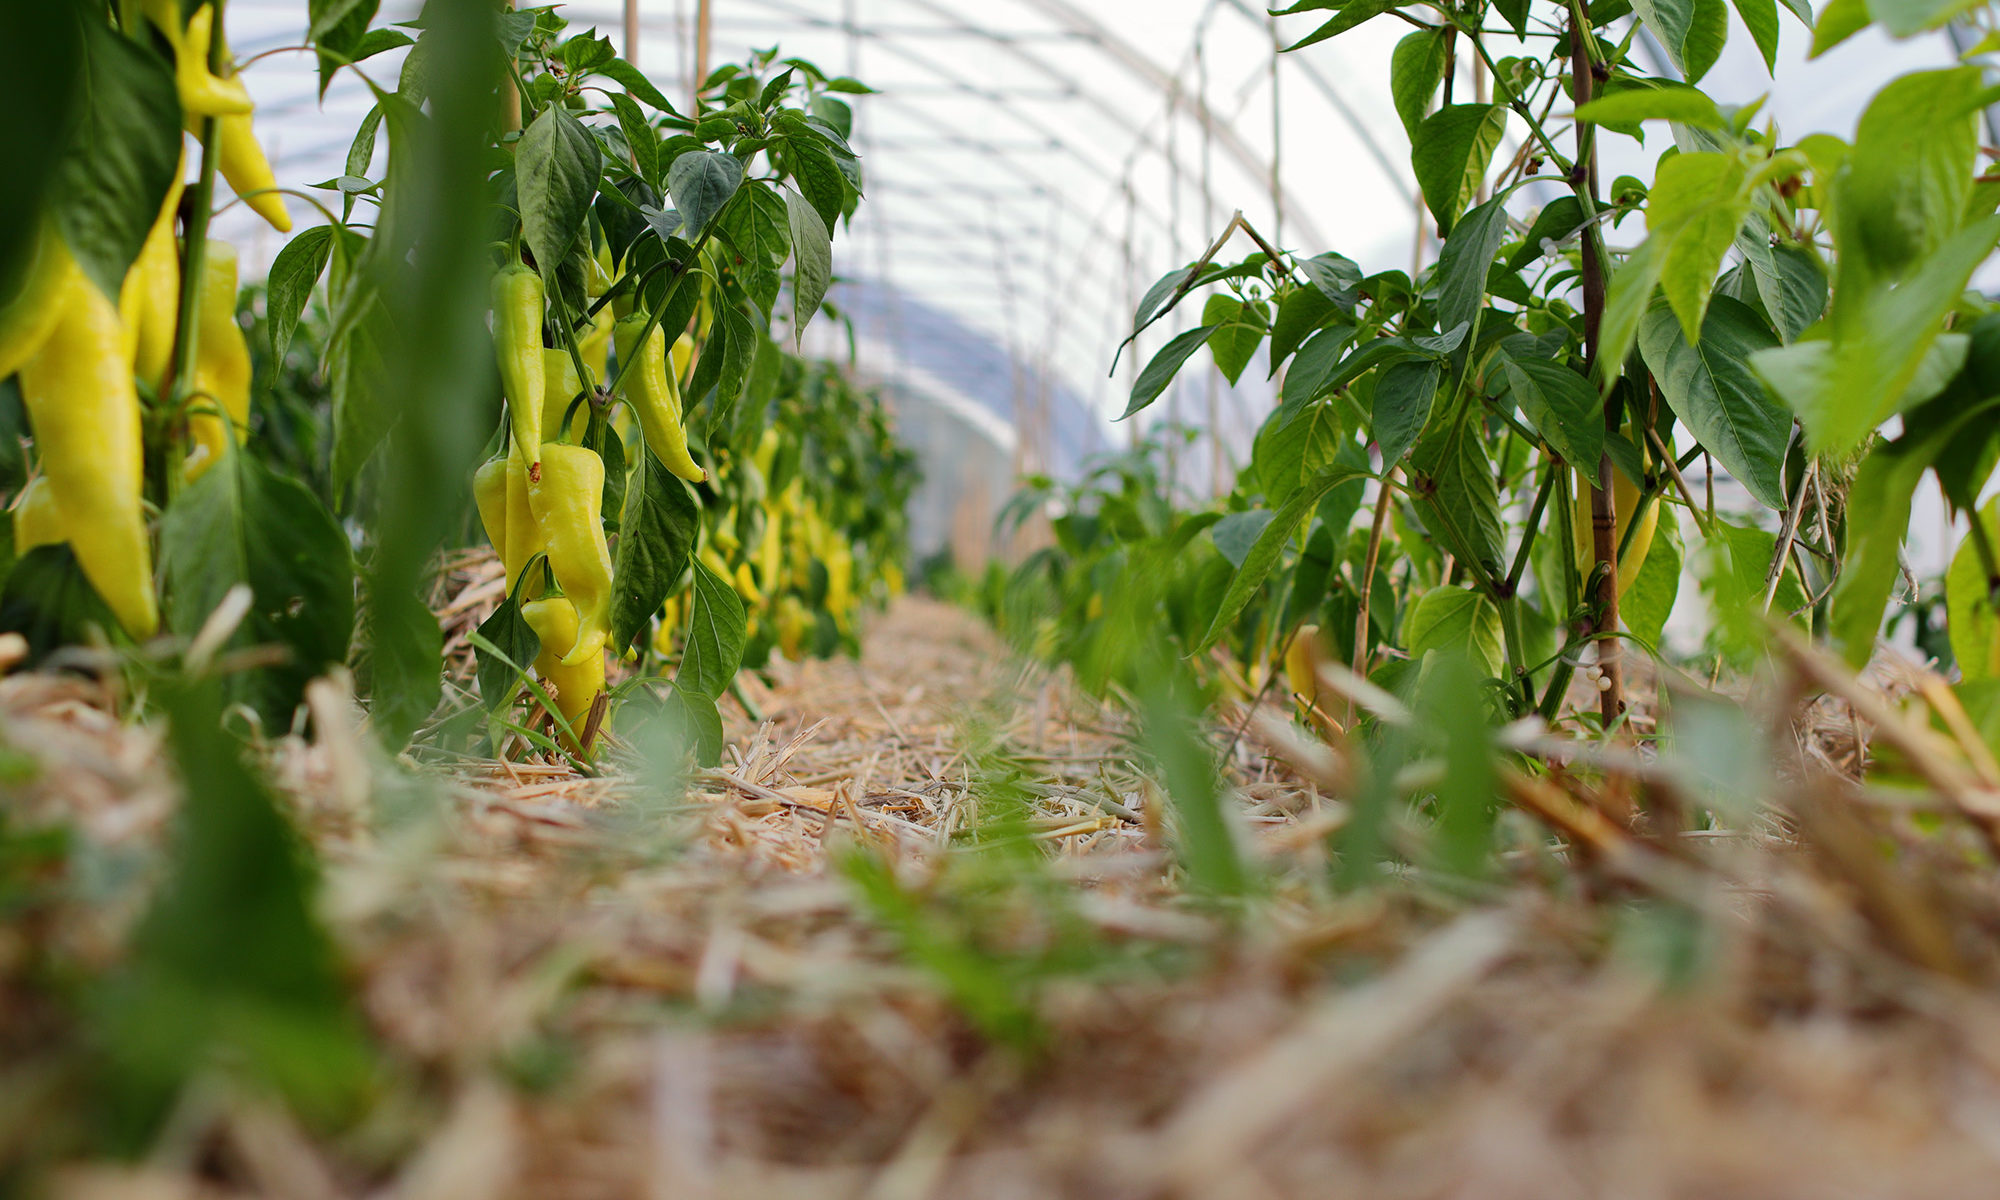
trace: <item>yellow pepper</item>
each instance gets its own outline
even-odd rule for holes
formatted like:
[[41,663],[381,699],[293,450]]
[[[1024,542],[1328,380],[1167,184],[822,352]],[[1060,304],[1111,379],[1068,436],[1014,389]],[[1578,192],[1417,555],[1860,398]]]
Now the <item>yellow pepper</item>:
[[186,474],[190,482],[206,472],[231,446],[243,443],[248,431],[252,368],[248,344],[236,315],[238,261],[235,249],[224,242],[209,243],[198,310],[197,352],[191,380],[195,396],[189,414],[189,432],[194,448],[187,461]]
[[38,353],[20,371],[21,391],[43,468],[82,570],[127,633],[140,640],[153,636],[158,626],[151,557],[141,497],[143,462],[141,411],[131,369],[132,343],[115,306],[81,271],[72,273],[61,296],[56,324]]
[[682,618],[682,599],[678,596],[667,598],[663,605],[659,622],[654,635],[653,646],[656,652],[663,657],[671,656],[676,650],[676,640]]
[[[1579,575],[1586,577],[1595,564],[1591,495],[1594,481],[1579,471],[1575,473],[1573,533]],[[1621,596],[1632,587],[1649,551],[1659,515],[1658,501],[1648,505],[1617,569],[1617,588]],[[1612,544],[1614,553],[1622,543],[1640,497],[1640,489],[1615,465],[1612,469],[1615,524]]]
[[530,481],[536,478],[542,443],[546,384],[542,339],[545,298],[540,276],[517,261],[497,272],[490,287],[494,322],[493,336],[503,392],[507,402],[514,441],[523,447],[528,460]]
[[802,657],[806,635],[814,622],[797,595],[786,595],[779,602],[776,613],[779,648],[786,658],[797,661]]
[[665,335],[656,326],[641,346],[639,337],[649,322],[645,316],[636,313],[617,322],[614,336],[620,362],[637,361],[626,375],[622,390],[637,418],[648,446],[671,473],[690,482],[703,482],[707,474],[689,455],[678,386],[667,370]]
[[[565,349],[545,348],[542,353],[544,388],[541,426],[543,438],[549,441],[561,440],[562,422],[569,406],[586,387],[576,372],[574,361]],[[590,414],[586,405],[578,409],[572,428],[580,434]]]
[[547,443],[542,448],[541,476],[528,482],[529,505],[547,543],[548,561],[558,584],[578,609],[579,632],[574,649],[562,661],[572,667],[602,649],[608,637],[612,588],[612,563],[602,526],[601,511],[605,467],[598,455],[584,447]]
[[543,589],[539,571],[523,584],[521,573],[533,556],[546,552],[546,542],[529,504],[527,470],[524,456],[517,443],[507,454],[490,460],[475,473],[474,485],[475,497],[488,538],[502,559],[510,593],[518,587],[527,598],[539,595]]
[[17,556],[24,555],[36,547],[61,543],[67,540],[56,504],[53,488],[49,484],[46,476],[37,476],[29,482],[16,499],[12,511],[14,552]]
[[238,78],[213,74],[208,66],[215,13],[213,4],[205,4],[183,23],[180,18],[180,0],[146,0],[145,13],[159,29],[174,50],[176,87],[184,114],[189,117],[247,115],[254,109],[252,99]]
[[140,254],[128,272],[121,288],[119,305],[122,318],[135,339],[134,368],[140,379],[157,393],[162,386],[172,357],[178,321],[180,263],[174,225],[184,185],[185,151],[181,164]]
[[601,637],[594,644],[595,653],[575,654],[588,644],[579,639],[579,614],[570,600],[562,597],[551,597],[523,603],[521,614],[542,643],[534,667],[545,688],[553,693],[557,709],[576,736],[562,735],[563,744],[573,753],[585,753],[578,740],[585,733],[583,725],[597,695],[604,690],[606,673]]

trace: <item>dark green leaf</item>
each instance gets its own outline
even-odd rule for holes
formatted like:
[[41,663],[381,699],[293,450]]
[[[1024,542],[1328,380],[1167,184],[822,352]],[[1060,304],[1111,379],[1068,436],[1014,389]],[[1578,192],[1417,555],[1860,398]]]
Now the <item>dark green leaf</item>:
[[705,150],[683,153],[674,159],[668,171],[668,188],[684,222],[685,236],[692,238],[700,234],[736,193],[743,183],[744,169],[741,161],[726,153]]
[[1482,437],[1482,425],[1475,407],[1462,406],[1457,413],[1433,423],[1429,433],[1420,439],[1407,467],[1412,483],[1411,494],[1426,528],[1457,558],[1493,574],[1499,567],[1503,546],[1497,487]]
[[1584,376],[1560,363],[1541,359],[1517,359],[1509,355],[1505,362],[1505,372],[1514,401],[1553,449],[1567,462],[1593,471],[1603,452],[1604,428],[1600,396]]
[[1445,107],[1425,119],[1412,137],[1412,169],[1441,233],[1447,236],[1482,180],[1487,167],[1505,129],[1507,111],[1498,105],[1460,104]]
[[1466,213],[1442,247],[1435,273],[1438,280],[1438,327],[1447,332],[1464,327],[1464,341],[1453,355],[1454,379],[1461,376],[1469,359],[1470,348],[1477,342],[1478,320],[1483,307],[1489,270],[1507,230],[1504,196],[1498,196]]
[[1415,442],[1429,418],[1443,372],[1443,364],[1437,359],[1398,362],[1384,368],[1375,382],[1371,430],[1380,447],[1385,467],[1397,463]]
[[1204,325],[1177,335],[1158,351],[1141,371],[1134,385],[1127,408],[1119,419],[1126,419],[1149,406],[1166,388],[1185,361],[1215,333],[1217,326]]
[[621,59],[614,59],[596,68],[596,73],[608,77],[621,85],[634,97],[659,111],[676,118],[680,116],[668,99],[644,74],[631,64]]
[[37,662],[60,647],[88,643],[93,628],[116,640],[122,638],[118,623],[85,576],[67,543],[37,547],[15,560],[0,591],[0,631],[19,633],[28,643],[32,662]]
[[621,653],[645,630],[680,579],[693,553],[701,509],[684,483],[669,473],[653,454],[641,454],[633,485],[628,489],[616,553],[611,621],[613,648]]
[[[1400,7],[1399,0],[1347,0],[1344,4],[1338,6],[1338,14],[1298,42],[1284,48],[1286,52],[1302,49],[1333,38],[1377,16]],[[1295,6],[1291,11],[1306,11]]]
[[784,198],[788,210],[793,248],[793,307],[792,326],[795,344],[802,338],[804,329],[818,309],[831,282],[832,270],[830,231],[827,223],[804,196],[790,188],[783,188]]
[[1194,651],[1198,653],[1212,646],[1233,623],[1273,569],[1287,544],[1326,494],[1339,484],[1370,475],[1366,470],[1336,465],[1323,471],[1293,493],[1259,535],[1238,566],[1205,635]]
[[1248,552],[1275,516],[1269,509],[1253,509],[1227,515],[1210,529],[1210,536],[1217,549],[1232,566],[1240,568]]
[[1267,325],[1258,306],[1248,305],[1226,292],[1211,297],[1204,307],[1201,324],[1217,326],[1208,343],[1217,367],[1233,387],[1264,339]]
[[193,637],[235,586],[249,587],[253,603],[230,643],[231,647],[274,646],[284,651],[282,661],[226,677],[225,689],[231,700],[254,707],[269,728],[286,729],[307,682],[345,660],[352,631],[354,574],[347,537],[338,523],[304,484],[276,473],[252,454],[231,452],[175,497],[160,522],[160,558],[166,593],[166,626],[181,637]]
[[844,177],[829,154],[817,143],[803,139],[790,139],[788,143],[792,178],[831,233],[846,204],[847,185]]
[[52,180],[52,208],[63,238],[77,263],[105,295],[116,301],[128,269],[138,256],[174,180],[181,159],[181,111],[172,73],[160,56],[124,37],[103,20],[80,17],[84,41],[84,74],[70,126],[70,138]]
[[562,105],[551,105],[541,112],[522,135],[517,152],[517,176],[524,234],[545,279],[553,280],[555,271],[581,233],[597,186],[602,158],[596,139]]
[[650,184],[656,185],[659,181],[659,140],[657,132],[646,122],[635,101],[627,93],[612,93],[611,100],[621,131],[633,157],[633,166],[640,178]]
[[1445,73],[1448,60],[1449,32],[1441,27],[1410,33],[1398,43],[1392,55],[1390,67],[1390,86],[1394,106],[1409,136],[1414,140]]
[[276,255],[268,276],[267,317],[274,363],[282,363],[295,332],[300,315],[331,255],[334,227],[323,225],[307,229],[291,240]]
[[1274,375],[1283,362],[1301,345],[1305,338],[1335,317],[1341,310],[1316,287],[1298,287],[1286,292],[1278,304],[1276,317],[1272,324],[1269,360],[1270,374]]
[[[511,703],[519,690],[522,679],[540,651],[540,640],[521,613],[516,597],[510,594],[478,628],[478,634],[486,646],[477,646],[477,680],[481,697],[489,712],[499,711]],[[486,650],[490,645],[496,653]]]
[[1764,505],[1774,509],[1784,509],[1783,466],[1791,431],[1791,416],[1768,395],[1750,367],[1750,356],[1778,342],[1754,311],[1738,301],[1720,295],[1711,301],[1699,343],[1691,347],[1682,336],[1678,320],[1664,307],[1654,307],[1642,321],[1638,339],[1641,351],[1669,406],[1701,444]]
[[691,620],[682,660],[675,677],[676,686],[717,700],[726,691],[740,666],[745,637],[746,619],[743,603],[730,584],[698,560],[694,563],[694,580],[691,598]]

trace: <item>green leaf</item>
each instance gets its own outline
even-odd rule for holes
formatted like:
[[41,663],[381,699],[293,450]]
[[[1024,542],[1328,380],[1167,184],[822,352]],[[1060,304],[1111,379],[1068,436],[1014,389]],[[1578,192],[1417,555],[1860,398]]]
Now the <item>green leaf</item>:
[[1568,463],[1593,470],[1603,454],[1604,428],[1601,399],[1584,376],[1561,363],[1540,359],[1519,359],[1509,356],[1503,366],[1514,401],[1553,449]]
[[1436,269],[1438,284],[1438,328],[1447,334],[1463,329],[1462,340],[1453,354],[1454,381],[1463,374],[1478,334],[1478,323],[1485,298],[1489,272],[1508,229],[1503,196],[1498,196],[1466,213],[1442,246]]
[[1216,326],[1208,342],[1217,367],[1233,387],[1264,339],[1266,325],[1262,314],[1256,306],[1248,305],[1232,295],[1224,293],[1211,296],[1204,306],[1201,324]]
[[332,226],[322,225],[305,230],[288,242],[277,254],[269,270],[266,308],[273,363],[282,363],[296,330],[300,315],[331,255],[334,230]]
[[717,700],[726,691],[740,666],[745,638],[746,618],[742,601],[729,583],[696,559],[691,600],[691,620],[682,660],[675,677],[677,687]]
[[175,497],[160,522],[160,558],[166,593],[165,624],[178,636],[193,637],[234,587],[247,586],[253,604],[228,644],[233,648],[275,646],[284,652],[279,662],[227,675],[224,688],[231,702],[249,704],[271,729],[286,729],[309,681],[345,660],[353,628],[354,571],[346,532],[305,485],[275,472],[250,453],[231,451]]
[[[1283,49],[1287,52],[1299,50],[1333,38],[1375,17],[1400,7],[1400,0],[1346,0],[1339,8],[1337,15],[1297,42]],[[1304,7],[1295,5],[1289,12],[1308,11]],[[1335,7],[1330,5],[1318,4],[1314,8]]]
[[1660,284],[1689,341],[1695,340],[1721,263],[1749,212],[1750,197],[1745,188],[1747,169],[1741,158],[1727,153],[1681,153],[1661,163],[1647,208],[1649,239],[1661,242]]
[[1409,137],[1414,140],[1444,77],[1448,59],[1449,32],[1441,27],[1412,33],[1401,40],[1392,54],[1390,68],[1390,86],[1393,103]]
[[1410,494],[1426,527],[1456,557],[1491,574],[1496,573],[1504,550],[1496,480],[1482,440],[1482,422],[1475,407],[1462,404],[1458,412],[1433,424],[1431,431],[1419,440],[1407,469],[1412,483]]
[[1580,202],[1574,195],[1565,195],[1552,200],[1539,211],[1522,245],[1508,260],[1506,265],[1510,270],[1519,271],[1546,254],[1544,242],[1564,243],[1585,225]]
[[1657,306],[1641,321],[1640,349],[1670,408],[1702,445],[1765,507],[1784,509],[1783,470],[1792,425],[1790,414],[1771,399],[1751,368],[1752,356],[1779,344],[1758,315],[1743,303],[1720,295],[1712,301],[1697,344],[1689,345],[1674,314]]
[[1398,463],[1414,444],[1430,416],[1443,373],[1443,363],[1435,359],[1399,362],[1383,368],[1375,383],[1370,430],[1380,446],[1384,467]]
[[692,741],[697,761],[706,766],[715,766],[721,762],[724,745],[724,731],[716,699],[688,688],[675,681],[665,699],[665,710],[673,724],[686,738]]
[[1832,222],[1840,272],[1837,291],[1852,291],[1860,278],[1897,276],[1914,267],[1959,229],[1967,213],[1978,149],[1977,113],[1990,97],[1982,82],[1982,69],[1971,66],[1909,74],[1890,81],[1875,95],[1862,115],[1851,150],[1833,182]]
[[795,137],[787,142],[792,178],[804,196],[809,200],[829,231],[833,230],[847,203],[847,183],[831,155],[816,141]]
[[690,151],[675,157],[668,170],[668,188],[683,221],[684,236],[692,239],[699,235],[737,192],[744,180],[743,163],[730,154],[714,151]]
[[306,41],[315,46],[318,69],[318,94],[323,98],[333,78],[345,62],[359,61],[369,33],[369,27],[379,7],[378,0],[310,0],[307,7],[309,23]]
[[1876,446],[1862,461],[1848,492],[1845,553],[1832,599],[1831,634],[1850,666],[1860,669],[1873,654],[1886,606],[1902,574],[1901,550],[1909,525],[1913,496],[1924,473],[1963,431],[1994,419],[1989,409],[1973,408],[1918,435],[1899,438]]
[[90,996],[87,1010],[99,1017],[93,1033],[119,1120],[162,1121],[185,1084],[225,1063],[307,1120],[328,1120],[358,1101],[375,1069],[332,940],[316,916],[318,876],[308,850],[270,786],[245,760],[243,750],[224,730],[225,698],[217,683],[168,678],[155,685],[152,698],[170,715],[167,742],[183,796],[161,885],[130,937],[128,957]]
[[1893,287],[1879,286],[1837,293],[1831,327],[1837,340],[1804,342],[1760,352],[1752,357],[1752,368],[1789,406],[1806,429],[1808,448],[1817,455],[1852,451],[1901,403],[1942,329],[1943,318],[1957,304],[1975,268],[2000,240],[2000,215],[1970,224],[1936,249],[1914,273]]
[[1868,13],[1894,38],[1907,38],[1924,31],[1942,28],[1954,18],[1980,8],[1979,0],[1868,0]]
[[558,104],[545,107],[522,135],[516,154],[517,180],[524,235],[545,278],[553,282],[556,269],[582,231],[597,186],[602,158],[597,141],[566,108]]
[[1729,31],[1728,7],[1724,0],[1694,0],[1693,19],[1684,47],[1687,80],[1691,83],[1699,83],[1719,59],[1727,40]]
[[610,99],[625,141],[632,155],[634,169],[641,179],[649,184],[657,185],[659,178],[659,160],[660,141],[657,133],[645,119],[636,102],[627,93],[612,93]]
[[36,547],[14,561],[0,591],[0,631],[17,633],[27,640],[32,663],[63,647],[90,643],[93,628],[118,641],[123,635],[116,620],[83,573],[68,543]]
[[1178,334],[1158,351],[1142,370],[1134,384],[1127,408],[1119,419],[1124,420],[1149,406],[1165,389],[1188,358],[1210,339],[1218,327],[1213,325],[1204,325]]
[[1330,403],[1311,406],[1299,420],[1287,423],[1280,412],[1274,411],[1267,419],[1253,444],[1252,461],[1268,504],[1282,504],[1293,492],[1334,461],[1340,442],[1339,420],[1335,408]]
[[682,576],[694,550],[701,509],[684,483],[667,471],[654,454],[641,454],[634,483],[628,488],[616,552],[611,620],[612,646],[620,652],[631,645],[648,626]]
[[443,680],[442,630],[420,593],[385,583],[373,572],[364,575],[367,600],[367,619],[361,642],[367,649],[365,679],[371,727],[386,749],[401,750],[419,726],[439,707]]
[[1269,361],[1270,375],[1275,375],[1278,369],[1308,337],[1340,314],[1340,309],[1316,287],[1296,287],[1287,292],[1278,303],[1276,316],[1271,325]]
[[788,210],[793,247],[793,284],[794,306],[792,325],[795,342],[802,337],[804,329],[818,309],[831,282],[832,264],[829,227],[810,202],[792,188],[784,188],[784,197]]
[[[1996,614],[1990,583],[1972,537],[1968,535],[1952,558],[1945,580],[1948,626],[1952,648],[1963,679],[1970,682],[2000,678],[2000,618]],[[1973,518],[1981,522],[1989,546],[2000,547],[2000,499],[1995,499]]]
[[1226,515],[1210,529],[1210,536],[1217,549],[1232,567],[1240,568],[1249,551],[1276,515],[1270,509],[1253,509]]
[[1663,259],[1658,242],[1648,240],[1633,251],[1622,265],[1610,275],[1604,312],[1600,324],[1597,365],[1601,389],[1607,392],[1622,374],[1626,358],[1634,343],[1642,317],[1648,309],[1658,285]]
[[84,42],[84,74],[76,94],[67,144],[52,176],[51,207],[66,245],[81,268],[105,295],[116,301],[128,269],[137,258],[178,171],[182,146],[180,105],[172,73],[160,56],[119,34],[102,19],[79,16]]
[[611,79],[624,87],[629,94],[656,110],[678,119],[680,115],[661,91],[636,67],[622,59],[616,58],[596,68],[596,73]]
[[1867,0],[1830,0],[1813,25],[1813,37],[1809,58],[1817,58],[1850,38],[1868,26],[1871,19]]
[[1281,388],[1280,421],[1288,424],[1304,411],[1306,406],[1330,388],[1328,382],[1342,362],[1342,355],[1358,331],[1355,325],[1345,324],[1323,329],[1306,341],[1295,357]]
[[1336,465],[1323,471],[1293,493],[1263,530],[1233,574],[1216,613],[1195,652],[1204,651],[1214,644],[1233,623],[1274,567],[1287,544],[1326,494],[1342,482],[1370,476],[1370,471]]
[[1481,181],[1505,129],[1507,110],[1497,105],[1461,104],[1444,107],[1424,120],[1412,137],[1412,168],[1427,204],[1442,234],[1447,236]]
[[539,638],[523,616],[516,595],[508,595],[496,608],[493,614],[478,627],[476,676],[481,698],[489,712],[498,712],[510,704],[518,692],[523,678],[541,650]]
[[1774,76],[1776,57],[1779,45],[1779,27],[1776,0],[1734,0],[1735,10],[1755,43],[1767,66],[1767,74]]
[[[1630,124],[1646,120],[1666,120],[1706,128],[1727,129],[1728,122],[1713,99],[1691,86],[1670,84],[1656,87],[1637,87],[1621,90],[1591,101],[1576,110],[1579,119],[1605,125]],[[1757,0],[1738,0],[1753,3]],[[1776,0],[1762,0],[1774,4]]]
[[1429,590],[1412,604],[1406,627],[1407,648],[1412,658],[1419,660],[1432,650],[1463,653],[1489,678],[1498,678],[1504,669],[1503,632],[1499,611],[1489,598],[1477,591],[1449,585]]

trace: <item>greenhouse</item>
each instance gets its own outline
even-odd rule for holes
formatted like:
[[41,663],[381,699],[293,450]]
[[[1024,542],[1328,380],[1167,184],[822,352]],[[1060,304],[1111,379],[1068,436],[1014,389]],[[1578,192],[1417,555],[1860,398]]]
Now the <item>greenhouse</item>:
[[1974,1197],[1993,1191],[2000,941],[2000,8],[1966,0],[983,0],[48,0],[12,13],[0,266],[0,1199],[610,1197]]

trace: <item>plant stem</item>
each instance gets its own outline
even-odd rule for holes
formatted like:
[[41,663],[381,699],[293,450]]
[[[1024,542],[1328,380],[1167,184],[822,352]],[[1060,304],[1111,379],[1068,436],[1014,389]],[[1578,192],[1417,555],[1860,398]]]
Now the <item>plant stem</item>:
[[[192,394],[193,363],[198,353],[199,305],[205,278],[209,222],[212,214],[219,153],[217,146],[219,119],[212,116],[202,118],[198,139],[201,151],[199,175],[187,204],[174,343],[160,393],[167,409],[165,466],[166,494],[170,497],[178,491],[184,432],[183,410]],[[226,66],[222,0],[216,0],[208,66],[211,73],[220,74]]]
[[1542,517],[1555,484],[1557,474],[1565,468],[1559,459],[1549,455],[1545,460],[1545,474],[1530,510],[1515,561],[1506,580],[1506,590],[1510,598],[1518,591]]
[[[1619,624],[1615,505],[1612,494],[1614,467],[1608,453],[1599,458],[1591,501],[1594,556],[1600,566],[1597,602],[1593,613],[1592,634],[1597,646],[1598,664],[1610,685],[1601,692],[1600,712],[1607,730],[1625,709],[1620,646],[1613,634]],[[1596,221],[1596,160],[1593,124],[1579,120],[1574,127],[1578,154],[1570,178],[1585,219],[1581,251],[1586,366],[1595,366],[1606,293],[1606,276],[1601,228]],[[1579,109],[1590,101],[1595,83],[1587,0],[1576,0],[1570,23],[1572,89]],[[1606,402],[1604,417],[1607,433],[1618,432],[1618,406]]]
[[[1357,676],[1366,678],[1367,650],[1372,582],[1376,572],[1387,519],[1394,502],[1393,480],[1397,469],[1391,465],[1384,473],[1378,492],[1373,520],[1358,593],[1356,626],[1352,658],[1352,669]],[[1349,697],[1345,725],[1352,729],[1355,709],[1353,698]]]

